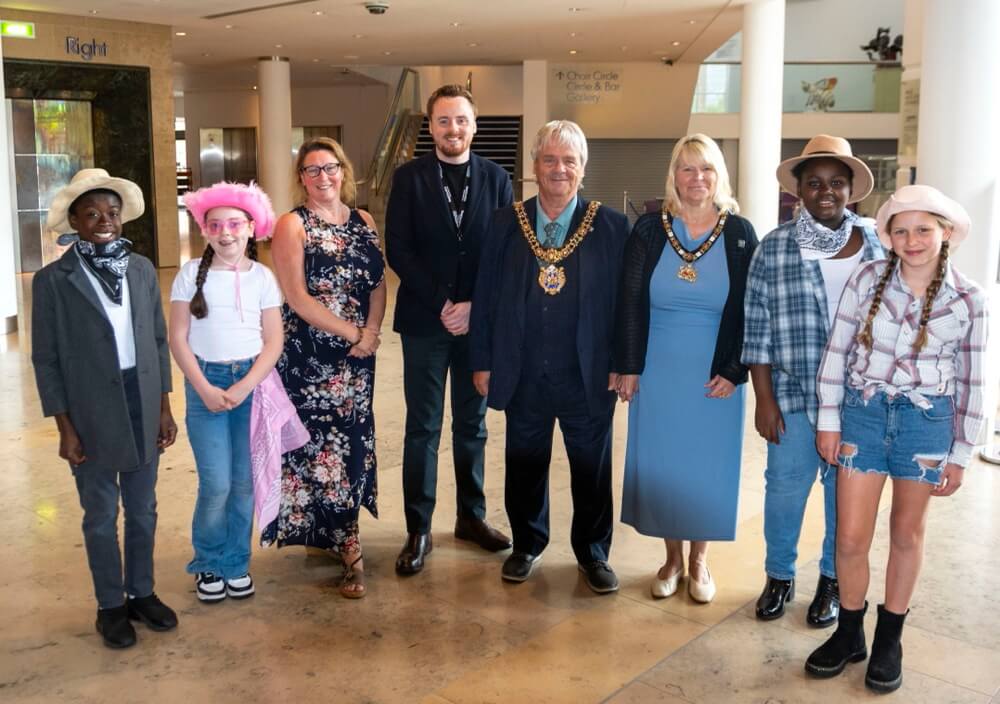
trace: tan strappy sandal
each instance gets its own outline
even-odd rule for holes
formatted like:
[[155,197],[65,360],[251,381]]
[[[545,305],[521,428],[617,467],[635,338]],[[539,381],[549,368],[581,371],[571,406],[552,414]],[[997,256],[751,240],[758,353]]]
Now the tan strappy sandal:
[[355,559],[349,564],[345,563],[346,568],[341,582],[339,588],[339,592],[344,598],[353,599],[359,599],[365,596],[367,590],[365,582],[363,567],[356,569],[355,566],[364,558],[360,552]]

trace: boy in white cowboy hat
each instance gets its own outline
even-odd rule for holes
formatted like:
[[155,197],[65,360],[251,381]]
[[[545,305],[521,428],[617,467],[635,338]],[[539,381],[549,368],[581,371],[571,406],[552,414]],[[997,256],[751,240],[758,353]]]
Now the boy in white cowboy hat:
[[[84,514],[82,527],[98,605],[96,628],[109,648],[133,646],[137,638],[129,619],[140,620],[153,630],[169,630],[177,626],[176,614],[153,593],[153,553],[156,518],[155,487],[159,453],[174,442],[177,433],[168,400],[171,382],[167,337],[156,272],[150,260],[130,251],[130,241],[121,238],[122,224],[140,216],[144,210],[143,194],[135,183],[108,175],[104,169],[83,169],[56,195],[48,212],[48,227],[62,234],[61,242],[76,241],[61,258],[40,270],[33,279],[32,359],[44,416],[54,416],[60,435],[59,456],[70,462]],[[125,514],[124,566],[117,533],[119,495]]]
[[834,557],[836,528],[836,472],[822,464],[815,445],[816,400],[815,387],[816,373],[840,295],[849,275],[860,263],[885,257],[875,231],[845,206],[863,200],[873,188],[873,177],[866,165],[852,154],[850,144],[842,138],[819,134],[808,142],[800,156],[782,162],[775,173],[783,189],[801,199],[797,218],[778,227],[762,240],[750,264],[745,301],[745,323],[742,362],[749,366],[756,399],[755,427],[768,444],[764,513],[766,585],[756,604],[757,619],[770,620],[783,616],[785,603],[794,597],[797,550],[807,499],[819,473],[824,489],[825,530],[817,589],[807,612],[807,624],[823,628],[835,623],[840,603]]
[[844,291],[818,375],[818,450],[828,463],[839,466],[837,551],[842,603],[837,631],[806,660],[806,671],[818,677],[832,677],[867,656],[863,624],[870,573],[868,559],[880,497],[887,477],[892,479],[891,542],[886,572],[885,603],[878,605],[878,619],[865,681],[869,689],[886,694],[902,685],[900,635],[920,570],[928,505],[932,496],[950,496],[958,489],[984,424],[982,392],[987,325],[986,294],[951,265],[947,256],[966,238],[970,224],[965,208],[928,185],[901,187],[877,212],[877,228],[881,239],[891,250],[888,260],[868,263],[853,273]]

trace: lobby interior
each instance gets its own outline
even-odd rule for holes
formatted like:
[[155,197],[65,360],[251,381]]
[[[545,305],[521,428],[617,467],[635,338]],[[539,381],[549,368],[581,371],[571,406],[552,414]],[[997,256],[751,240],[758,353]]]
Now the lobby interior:
[[[18,329],[0,339],[0,529],[7,537],[0,545],[0,700],[7,703],[257,702],[311,700],[352,703],[419,702],[426,704],[577,703],[854,702],[877,698],[864,687],[864,665],[850,665],[842,677],[813,680],[802,670],[805,657],[830,634],[806,625],[806,610],[816,583],[823,526],[821,489],[812,491],[800,544],[796,596],[782,619],[764,624],[754,618],[754,603],[764,583],[763,513],[765,445],[753,428],[753,394],[747,394],[736,541],[712,544],[708,559],[719,593],[710,605],[695,603],[682,587],[669,599],[653,600],[648,584],[664,558],[663,543],[616,521],[610,561],[622,584],[618,594],[599,596],[587,589],[569,545],[570,501],[568,463],[557,434],[551,472],[552,541],[538,570],[522,585],[500,581],[503,553],[493,555],[452,537],[456,493],[449,442],[441,443],[433,551],[423,572],[407,579],[394,574],[393,563],[406,534],[400,485],[404,411],[401,342],[386,323],[378,360],[375,401],[380,517],[362,512],[361,531],[369,593],[363,600],[346,600],[337,593],[342,565],[321,550],[255,548],[251,567],[258,591],[250,601],[200,604],[184,568],[191,555],[191,517],[198,477],[184,427],[183,377],[174,363],[172,409],[180,427],[178,441],[160,458],[155,592],[179,613],[180,627],[165,635],[138,627],[139,645],[124,651],[107,650],[93,627],[94,603],[80,528],[81,511],[70,473],[58,456],[56,424],[42,416],[30,361],[31,273],[13,276]],[[977,458],[955,497],[932,499],[923,568],[904,636],[904,686],[892,699],[916,704],[1000,702],[1000,472]],[[203,246],[169,207],[159,207],[158,228],[159,279],[165,303],[177,266]],[[503,488],[504,423],[502,414],[490,411],[486,466],[487,520],[506,530]],[[881,603],[888,546],[889,490],[883,497],[872,553],[870,603]],[[198,16],[194,2],[107,3],[91,0],[104,15],[139,22],[173,4],[178,15]],[[742,2],[669,1],[671,18],[741,12]],[[620,506],[627,420],[626,406],[618,405],[614,435],[614,497]],[[458,2],[411,0],[442,19],[460,15]],[[76,14],[79,2],[27,3],[18,10]],[[423,76],[465,75],[473,51]],[[737,132],[729,116],[692,117],[692,123]],[[832,115],[832,131],[882,117]],[[265,48],[243,49],[244,63],[227,74],[239,77]],[[996,276],[995,242],[966,256],[994,255],[986,270]],[[624,9],[657,5],[650,2],[590,2]],[[798,122],[792,118],[793,130],[823,125],[822,116]],[[786,1],[789,13],[826,3]],[[393,310],[398,280],[390,273],[388,311]],[[172,165],[156,163],[158,187]],[[356,147],[359,162],[371,156],[371,144]],[[860,136],[883,139],[880,124]],[[595,120],[593,134],[614,135]],[[909,11],[924,0],[898,0]],[[875,617],[871,608],[865,631],[873,633]],[[195,83],[203,69],[183,70]],[[375,76],[388,67],[361,69]],[[339,11],[348,3],[328,2]]]

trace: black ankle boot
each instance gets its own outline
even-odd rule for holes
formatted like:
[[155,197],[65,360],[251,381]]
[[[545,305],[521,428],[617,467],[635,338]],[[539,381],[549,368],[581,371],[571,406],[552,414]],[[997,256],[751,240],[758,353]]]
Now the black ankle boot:
[[872,646],[871,657],[866,674],[865,683],[868,688],[879,693],[891,693],[902,685],[902,675],[901,666],[902,660],[901,633],[908,610],[906,614],[896,614],[885,609],[884,603],[877,606],[878,618]]
[[808,609],[807,616],[807,623],[811,626],[818,628],[825,628],[837,622],[840,605],[839,596],[839,584],[837,580],[821,574],[817,586],[815,595]]
[[795,593],[795,579],[785,580],[768,577],[764,588],[756,603],[755,613],[758,620],[773,620],[783,616],[786,602],[793,601]]
[[840,609],[837,629],[829,639],[809,656],[805,664],[805,670],[813,676],[824,678],[833,677],[840,674],[849,662],[859,662],[868,657],[863,627],[863,621],[867,606],[867,601],[861,610]]
[[129,621],[127,605],[117,607],[97,610],[96,630],[101,634],[105,646],[115,649],[128,648],[136,643],[136,632]]

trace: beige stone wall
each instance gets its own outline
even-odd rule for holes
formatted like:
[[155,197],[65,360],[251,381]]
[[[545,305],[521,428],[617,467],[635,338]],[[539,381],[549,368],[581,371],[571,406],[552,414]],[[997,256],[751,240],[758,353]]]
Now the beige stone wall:
[[[36,39],[3,38],[3,56],[10,58],[148,67],[150,72],[151,109],[156,217],[158,259],[161,267],[177,266],[179,262],[179,239],[176,197],[176,176],[174,110],[172,95],[172,35],[170,26],[118,21],[97,18],[34,12],[3,8],[2,19],[35,22]],[[89,61],[66,51],[66,36],[76,36],[83,42],[108,43],[107,56],[93,56]]]

